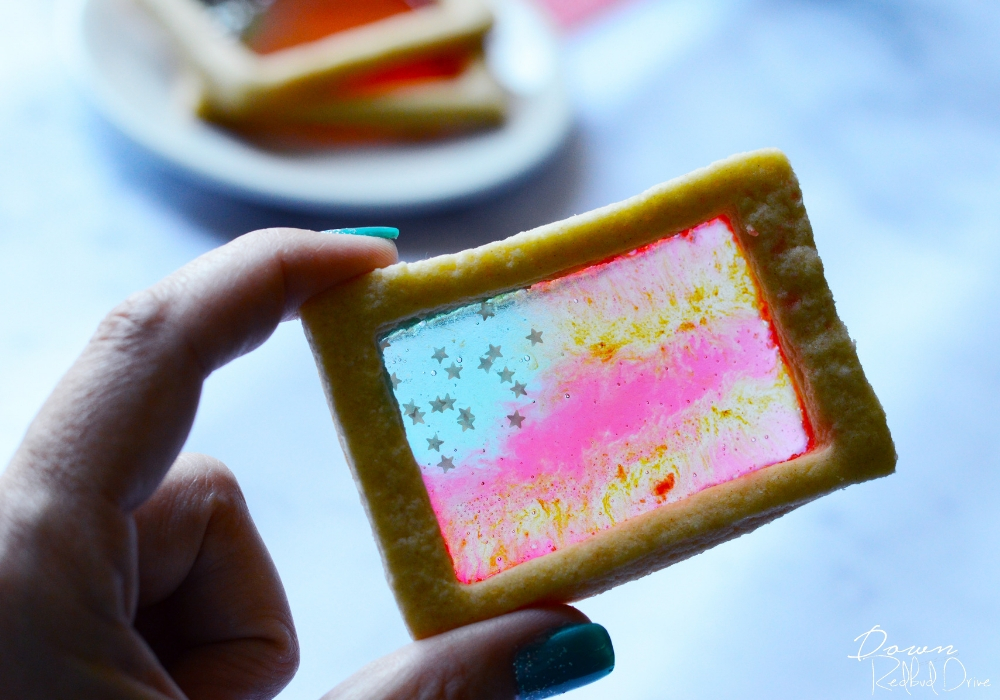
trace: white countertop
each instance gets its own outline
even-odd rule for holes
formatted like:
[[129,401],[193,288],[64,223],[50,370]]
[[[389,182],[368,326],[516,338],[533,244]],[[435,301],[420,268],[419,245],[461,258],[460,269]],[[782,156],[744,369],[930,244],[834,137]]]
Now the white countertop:
[[[401,227],[400,250],[407,259],[463,248],[614,201],[735,152],[773,145],[786,150],[800,179],[828,279],[871,382],[884,403],[900,456],[896,475],[823,498],[741,539],[580,604],[581,609],[610,630],[619,661],[612,676],[571,696],[579,698],[859,698],[873,695],[870,666],[846,658],[858,650],[853,639],[878,623],[898,646],[953,644],[968,674],[992,685],[953,691],[973,698],[1000,696],[1000,429],[1000,40],[1000,4],[891,0],[879,3],[795,1],[631,2],[566,35],[564,54],[580,125],[560,156],[528,180],[471,208],[420,218],[309,217],[255,206],[203,192],[150,159],[104,124],[69,86],[53,38],[51,1],[0,3],[0,457],[5,462],[43,399],[83,346],[102,315],[122,298],[240,232],[277,223],[324,228],[370,222]],[[188,448],[213,454],[233,468],[284,580],[302,640],[302,668],[281,699],[316,698],[360,666],[409,640],[383,577],[374,543],[338,444],[301,328],[287,323],[260,349],[210,378]]]

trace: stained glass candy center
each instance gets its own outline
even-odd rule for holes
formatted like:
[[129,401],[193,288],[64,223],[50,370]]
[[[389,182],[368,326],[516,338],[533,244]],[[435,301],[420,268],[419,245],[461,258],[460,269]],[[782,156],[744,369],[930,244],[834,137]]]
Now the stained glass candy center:
[[335,33],[398,15],[426,5],[432,4],[435,0],[342,0],[335,2],[328,0],[201,0],[222,28],[243,41],[247,47],[259,54],[266,54],[318,40]]
[[765,317],[752,274],[728,221],[720,218],[575,273],[446,312],[388,333],[381,341],[383,360],[416,462],[419,466],[457,576],[462,583],[478,582],[513,566],[583,540],[624,521],[765,466],[786,461],[809,450],[808,423],[769,321]]

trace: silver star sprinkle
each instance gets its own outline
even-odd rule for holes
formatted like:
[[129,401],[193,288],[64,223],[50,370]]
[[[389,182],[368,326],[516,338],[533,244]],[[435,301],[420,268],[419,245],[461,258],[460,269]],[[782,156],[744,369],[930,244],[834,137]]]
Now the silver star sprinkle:
[[444,403],[442,399],[438,396],[435,400],[429,402],[433,412],[444,412]]
[[474,430],[474,424],[475,417],[471,412],[471,407],[466,409],[459,409],[460,415],[458,422],[462,427],[464,432],[471,429]]
[[518,382],[514,382],[514,386],[509,389],[514,393],[515,397],[523,396],[526,395],[526,384]]
[[397,376],[395,372],[390,376],[390,382],[391,380],[393,390],[397,389],[401,381]]
[[444,473],[446,473],[450,470],[456,468],[453,462],[453,458],[447,457],[442,456],[440,463],[436,466],[442,467]]
[[484,321],[489,317],[495,316],[492,305],[486,302],[482,302],[481,308],[477,313],[481,315]]
[[510,370],[505,366],[503,370],[497,373],[500,377],[501,384],[507,382],[511,382],[513,376],[515,372]]
[[449,394],[447,394],[442,401],[443,406],[443,410],[454,410],[455,399],[451,398]]
[[463,368],[458,366],[453,362],[450,367],[445,369],[448,373],[448,379],[460,379],[460,373]]
[[443,443],[443,441],[439,439],[437,434],[432,438],[426,438],[429,445],[428,450],[434,450],[440,452],[440,447]]
[[510,428],[515,426],[519,428],[523,427],[521,425],[525,418],[525,417],[520,415],[517,410],[512,414],[506,416],[510,422]]
[[493,362],[493,360],[488,357],[484,357],[480,359],[480,364],[478,368],[482,369],[488,373],[490,372]]
[[415,402],[411,400],[411,401],[403,406],[405,410],[405,416],[411,416],[419,410]]
[[424,423],[423,416],[426,414],[418,409],[417,409],[411,414],[409,414],[413,422],[413,425],[416,425],[418,423]]
[[500,346],[494,346],[490,343],[489,348],[487,355],[490,359],[494,361],[499,358],[503,357]]
[[435,349],[433,356],[432,354],[432,359],[436,359],[441,365],[443,363],[443,359],[450,357],[445,353],[445,347]]
[[525,338],[531,341],[532,346],[539,343],[543,343],[542,336],[543,332],[535,330],[533,327],[530,334]]

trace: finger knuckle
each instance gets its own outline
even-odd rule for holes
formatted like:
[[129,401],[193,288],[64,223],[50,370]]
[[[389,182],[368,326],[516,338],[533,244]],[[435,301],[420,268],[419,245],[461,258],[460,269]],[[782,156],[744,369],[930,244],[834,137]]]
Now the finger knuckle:
[[279,622],[272,639],[270,665],[271,675],[283,685],[290,681],[298,669],[300,661],[300,649],[296,634],[291,623]]
[[223,515],[245,512],[247,508],[245,498],[236,476],[222,461],[208,455],[186,452],[178,457],[168,477],[169,481],[176,484],[190,498],[202,503],[207,512]]
[[178,322],[174,307],[183,287],[183,279],[176,279],[172,276],[152,287],[132,295],[112,310],[99,325],[93,341],[99,345],[105,344],[131,358],[155,356],[159,353],[171,352],[206,376],[212,368],[206,360],[204,349],[188,337],[184,324]]
[[102,320],[95,338],[100,341],[108,341],[116,344],[133,345],[138,342],[144,342],[156,335],[166,320],[166,308],[157,296],[146,290],[131,296],[117,306]]
[[203,465],[201,477],[216,508],[242,511],[246,509],[246,504],[244,495],[236,476],[225,464],[218,460],[208,458]]

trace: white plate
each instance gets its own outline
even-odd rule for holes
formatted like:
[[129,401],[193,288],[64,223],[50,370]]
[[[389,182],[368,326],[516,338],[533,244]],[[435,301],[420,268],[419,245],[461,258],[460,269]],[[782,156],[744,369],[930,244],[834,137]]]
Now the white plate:
[[500,80],[514,95],[509,121],[498,130],[437,142],[393,146],[359,147],[291,154],[259,149],[186,113],[174,98],[181,60],[164,31],[132,0],[64,0],[59,9],[60,38],[73,73],[100,111],[119,129],[142,146],[212,186],[245,198],[318,211],[342,209],[377,210],[406,210],[427,209],[465,199],[497,187],[528,172],[554,152],[567,135],[573,117],[557,63],[556,41],[546,19],[525,0],[498,0],[495,5],[497,20],[488,48],[488,61]]

